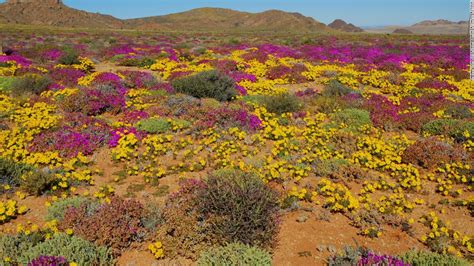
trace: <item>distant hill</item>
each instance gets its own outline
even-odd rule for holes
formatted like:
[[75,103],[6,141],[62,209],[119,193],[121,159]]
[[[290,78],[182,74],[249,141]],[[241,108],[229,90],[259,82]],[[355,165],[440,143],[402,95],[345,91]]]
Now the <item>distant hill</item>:
[[400,29],[396,29],[392,32],[395,34],[413,34],[413,32],[407,29],[401,28],[402,29],[398,28]]
[[255,31],[302,32],[311,32],[332,31],[324,24],[319,22],[312,18],[304,16],[298,13],[292,13],[276,10],[271,10],[259,13],[251,13],[219,8],[201,8],[179,13],[152,17],[123,20],[111,16],[74,9],[67,6],[60,0],[7,0],[7,3],[0,4],[0,23],[9,24],[41,25],[78,28],[133,29],[149,30],[204,31],[221,31],[232,30]]
[[461,25],[470,23],[467,21],[452,22],[452,21],[441,19],[437,20],[426,20],[412,25],[412,27],[427,26],[437,26],[454,25]]
[[[241,12],[229,9],[217,8],[199,8],[179,13],[141,18],[122,20],[109,15],[88,12],[68,7],[60,0],[8,0],[0,6],[0,24],[17,24],[51,26],[74,28],[134,29],[143,30],[186,31],[258,31],[312,33],[317,32],[332,32],[336,31],[349,32],[361,32],[365,30],[338,18],[327,26],[311,17],[307,17],[299,13],[294,13],[277,10],[270,10],[258,13]],[[406,30],[418,34],[468,34],[468,21],[453,22],[446,20],[421,21],[409,27],[399,26],[390,26],[379,28],[366,29],[368,32],[383,33],[391,33],[396,30]]]
[[11,24],[45,25],[50,26],[72,27],[87,28],[122,28],[124,24],[121,20],[108,15],[97,14],[70,8],[65,5],[59,0],[8,0],[6,3],[0,4],[0,23]]
[[215,30],[251,30],[274,31],[290,31],[305,32],[326,31],[330,30],[326,25],[312,18],[304,16],[298,13],[292,13],[276,10],[271,10],[259,13],[255,13],[241,12],[229,9],[217,8],[199,8],[184,12],[160,16],[133,19],[125,20],[129,27],[134,28],[146,29],[151,28],[158,28],[178,30],[187,30],[191,29],[196,30],[210,31]]
[[381,27],[377,28],[367,29],[368,32],[379,33],[391,33],[396,30],[401,29],[407,30],[415,34],[430,34],[437,35],[441,34],[460,35],[467,35],[469,32],[469,21],[464,21],[454,22],[446,20],[441,19],[439,20],[426,20],[406,27],[400,26],[389,26]]
[[356,26],[351,23],[348,23],[343,20],[339,19],[337,19],[332,22],[333,23],[328,24],[328,28],[329,27],[333,29],[342,31],[347,32],[364,32],[364,30],[363,29]]

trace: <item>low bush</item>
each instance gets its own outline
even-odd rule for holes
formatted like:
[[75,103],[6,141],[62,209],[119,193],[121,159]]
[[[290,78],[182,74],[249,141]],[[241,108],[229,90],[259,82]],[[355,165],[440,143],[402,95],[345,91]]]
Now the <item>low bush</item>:
[[115,255],[129,246],[133,242],[143,240],[146,231],[142,224],[142,220],[145,216],[145,210],[141,204],[137,201],[131,200],[127,200],[117,197],[113,197],[109,203],[105,203],[92,211],[84,204],[77,208],[68,208],[64,215],[63,220],[58,223],[58,228],[63,230],[72,229],[76,235],[94,243],[100,246],[106,246],[112,248]]
[[317,160],[314,162],[312,167],[314,172],[317,176],[323,177],[327,177],[339,171],[340,168],[349,164],[348,163],[347,161],[343,159],[329,159],[327,160]]
[[144,228],[150,232],[155,232],[156,228],[162,223],[163,223],[163,218],[161,209],[156,206],[155,204],[150,203],[146,205],[145,209],[146,215],[142,218],[141,222],[142,222]]
[[473,265],[466,260],[449,255],[430,252],[422,251],[410,251],[400,256],[400,257],[404,262],[412,266],[436,265],[445,266],[466,266]]
[[347,95],[351,93],[354,93],[354,90],[336,80],[331,80],[328,85],[325,86],[322,92],[322,95],[326,97],[339,97]]
[[1,157],[0,158],[0,185],[1,187],[0,192],[3,192],[3,188],[6,186],[15,187],[19,186],[21,181],[21,176],[32,169],[32,168],[26,165],[14,162],[14,161]]
[[327,145],[330,150],[333,151],[338,151],[348,155],[349,156],[353,153],[357,151],[358,149],[357,143],[358,137],[356,133],[351,131],[336,131],[331,137]]
[[144,131],[148,133],[155,134],[163,133],[166,132],[171,129],[171,123],[167,120],[169,119],[159,118],[147,118],[149,119],[142,120],[138,122],[135,126],[138,130]]
[[264,250],[239,243],[232,243],[225,246],[223,246],[209,249],[201,254],[197,263],[200,266],[229,266],[252,265],[264,266],[266,265],[270,266],[272,261],[269,253]]
[[467,155],[462,147],[455,146],[455,147],[447,143],[440,141],[435,137],[431,137],[419,140],[410,146],[403,152],[402,159],[403,163],[410,163],[428,169],[433,169],[444,164],[449,163],[463,161],[467,159]]
[[273,96],[267,96],[262,99],[262,102],[264,106],[269,112],[277,114],[292,113],[296,112],[302,109],[302,103],[297,96],[286,93]]
[[58,63],[61,64],[66,65],[70,65],[79,64],[80,62],[78,53],[74,50],[70,48],[68,48],[64,50],[63,53],[59,59],[58,58]]
[[205,182],[207,187],[199,196],[198,211],[207,218],[206,222],[215,239],[222,243],[239,242],[264,248],[272,247],[276,242],[275,236],[278,231],[278,226],[277,221],[279,209],[278,200],[278,196],[257,177],[251,174],[233,170],[221,170],[215,172],[209,176]]
[[11,87],[11,91],[14,96],[19,96],[27,94],[34,94],[38,95],[47,90],[49,85],[51,84],[51,80],[48,77],[40,75],[30,74],[17,78],[12,82]]
[[439,119],[428,122],[422,128],[422,132],[431,135],[442,135],[449,136],[453,138],[458,142],[464,142],[469,138],[465,136],[466,131],[470,136],[470,137],[474,136],[474,122],[452,119]]
[[398,123],[400,127],[400,128],[413,131],[419,133],[424,124],[425,124],[435,119],[435,118],[432,113],[428,112],[413,112],[415,113],[410,113],[400,114]]
[[205,71],[194,75],[182,78],[177,79],[172,81],[172,85],[176,92],[187,94],[197,98],[214,98],[220,101],[229,101],[238,94],[235,88],[235,82],[229,77],[223,74],[216,71]]
[[23,179],[22,177],[20,183],[20,188],[29,194],[38,196],[43,194],[51,190],[53,186],[54,186],[60,181],[55,176],[51,174],[42,170],[35,170],[26,175]]
[[159,228],[157,237],[163,241],[166,253],[171,257],[179,255],[195,259],[205,248],[216,244],[221,245],[236,242],[269,249],[276,244],[276,236],[279,227],[278,223],[279,209],[278,197],[274,191],[268,187],[258,178],[250,174],[232,170],[222,170],[212,173],[204,182],[192,180],[185,182],[178,193],[170,196],[163,211],[164,222]]
[[329,257],[327,266],[343,266],[358,265],[358,263],[362,255],[367,253],[368,251],[364,249],[359,247],[355,248],[349,246],[345,246],[342,251],[330,257]]
[[119,64],[120,66],[137,67],[145,68],[150,66],[154,64],[156,61],[156,59],[148,57],[141,57],[137,58],[126,58],[121,60]]
[[315,106],[316,111],[321,112],[326,114],[330,114],[335,112],[346,107],[346,102],[342,101],[342,99],[333,97],[321,96],[317,96],[312,100],[311,105],[311,106]]
[[195,180],[187,180],[182,183],[179,191],[173,194],[167,199],[166,204],[162,211],[163,222],[158,228],[156,238],[162,240],[167,257],[173,258],[177,256],[181,256],[193,259],[197,259],[200,253],[207,248],[211,239],[206,236],[206,228],[200,219],[196,206],[199,199],[198,195],[201,189],[206,188],[203,182]]
[[12,77],[0,77],[0,91],[3,91],[10,90],[16,78]]
[[371,125],[370,113],[368,111],[360,109],[356,109],[350,108],[352,109],[345,109],[341,111],[334,114],[333,117],[334,122],[339,125],[341,124],[345,124],[348,128],[352,130],[356,130],[363,126],[367,125]]
[[54,220],[60,221],[63,220],[65,212],[70,208],[79,208],[82,206],[86,206],[87,213],[89,214],[93,212],[97,209],[99,204],[97,202],[85,197],[74,197],[68,198],[53,202],[47,209],[48,212],[45,219],[49,221]]
[[4,235],[0,236],[0,258],[2,261],[6,258],[10,258],[12,264],[17,263],[19,258],[28,250],[37,244],[43,241],[43,237],[39,233],[35,233],[27,235],[22,233],[15,235]]
[[69,236],[65,234],[56,234],[50,239],[33,246],[21,254],[18,260],[23,266],[40,256],[60,256],[71,262],[75,262],[79,265],[112,265],[114,260],[113,259],[112,252],[107,247],[96,247],[93,243],[75,236]]
[[473,113],[471,112],[471,108],[466,105],[462,104],[452,104],[448,106],[445,111],[445,114],[455,119],[468,119],[473,117]]
[[84,88],[79,91],[61,100],[60,105],[64,111],[71,113],[79,112],[91,116],[103,114],[105,112],[109,111],[115,113],[117,113],[121,111],[125,104],[125,99],[124,95],[113,90],[109,90],[112,86],[105,85],[101,85],[94,88]]
[[398,113],[398,107],[394,104],[385,96],[373,94],[364,104],[364,108],[370,112],[370,117],[375,127],[379,127],[384,129],[388,131],[393,130],[398,128],[399,126],[400,115]]

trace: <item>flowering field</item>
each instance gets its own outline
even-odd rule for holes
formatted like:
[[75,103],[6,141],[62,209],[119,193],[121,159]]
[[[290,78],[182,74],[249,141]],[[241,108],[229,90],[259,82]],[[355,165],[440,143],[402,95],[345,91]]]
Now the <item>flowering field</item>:
[[313,265],[424,265],[444,261],[448,265],[471,265],[474,258],[474,85],[469,79],[468,40],[462,37],[437,37],[364,35],[296,37],[244,36],[238,37],[193,35],[169,36],[93,33],[34,34],[26,32],[3,32],[0,37],[8,43],[0,57],[0,257],[2,265],[220,265],[224,261],[238,265]]

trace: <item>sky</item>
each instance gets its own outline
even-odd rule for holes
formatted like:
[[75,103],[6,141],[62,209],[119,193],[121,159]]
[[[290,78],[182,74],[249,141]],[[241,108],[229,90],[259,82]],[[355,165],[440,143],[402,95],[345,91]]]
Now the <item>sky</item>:
[[98,12],[115,16],[119,18],[131,18],[160,15],[185,11],[193,8],[204,7],[220,7],[251,12],[258,12],[270,9],[277,9],[294,12],[298,12],[327,24],[338,18],[342,19],[360,26],[406,25],[410,25],[424,20],[445,19],[455,21],[468,20],[469,12],[469,0],[285,0],[229,0],[225,1],[183,0],[63,0],[64,3],[72,7],[93,12]]

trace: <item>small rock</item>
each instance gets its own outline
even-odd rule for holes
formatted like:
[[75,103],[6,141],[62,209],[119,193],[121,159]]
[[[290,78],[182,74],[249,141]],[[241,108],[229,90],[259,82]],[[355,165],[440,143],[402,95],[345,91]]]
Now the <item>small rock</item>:
[[49,174],[51,172],[49,167],[45,167],[41,169],[42,172],[46,174]]
[[327,247],[327,250],[331,253],[336,253],[337,251],[335,247],[331,245]]
[[304,215],[299,216],[296,220],[297,222],[302,223],[308,220],[308,216]]
[[308,207],[301,207],[300,209],[306,212],[313,212],[314,208]]
[[324,245],[318,245],[316,249],[320,252],[321,252],[325,251],[327,247]]

